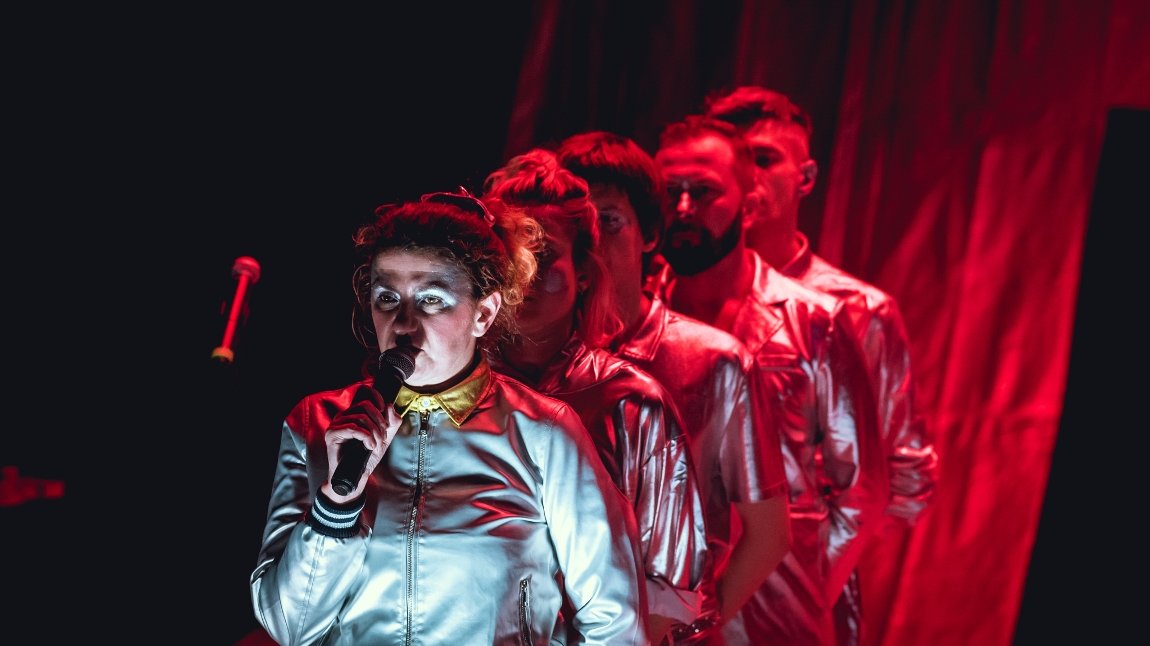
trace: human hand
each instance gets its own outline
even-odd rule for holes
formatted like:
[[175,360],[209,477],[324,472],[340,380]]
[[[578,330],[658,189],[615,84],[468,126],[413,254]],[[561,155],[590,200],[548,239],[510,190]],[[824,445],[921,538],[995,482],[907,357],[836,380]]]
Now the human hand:
[[[329,476],[322,488],[323,493],[334,502],[346,502],[360,497],[370,476],[395,436],[402,419],[375,388],[365,385],[357,390],[349,407],[334,417],[325,434]],[[356,466],[361,464],[363,468],[359,472]]]

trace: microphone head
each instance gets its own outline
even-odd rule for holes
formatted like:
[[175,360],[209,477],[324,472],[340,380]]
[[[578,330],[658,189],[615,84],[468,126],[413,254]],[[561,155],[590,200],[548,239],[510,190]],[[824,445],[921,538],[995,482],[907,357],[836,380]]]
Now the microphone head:
[[386,369],[392,371],[404,381],[413,374],[415,367],[415,358],[419,350],[411,346],[396,346],[380,354],[378,361],[378,368],[381,373]]
[[260,266],[258,262],[255,258],[248,256],[241,256],[236,259],[232,269],[233,277],[248,276],[252,284],[258,283],[260,276]]

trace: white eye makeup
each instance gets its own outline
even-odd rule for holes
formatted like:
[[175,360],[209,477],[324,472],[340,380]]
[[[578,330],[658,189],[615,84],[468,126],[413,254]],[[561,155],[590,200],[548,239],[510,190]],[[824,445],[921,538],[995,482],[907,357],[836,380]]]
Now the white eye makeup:
[[400,300],[400,295],[396,292],[377,285],[372,287],[371,294],[371,300],[374,307],[384,310],[392,309],[398,305]]
[[415,297],[418,307],[427,312],[437,312],[453,308],[459,304],[459,297],[450,290],[436,287],[423,289],[416,292]]
[[[456,307],[461,301],[460,295],[448,287],[436,284],[417,288],[410,297],[419,309],[428,313],[434,313],[444,311]],[[397,291],[383,286],[377,285],[372,289],[372,300],[376,308],[386,311],[396,309],[401,303],[404,297]]]

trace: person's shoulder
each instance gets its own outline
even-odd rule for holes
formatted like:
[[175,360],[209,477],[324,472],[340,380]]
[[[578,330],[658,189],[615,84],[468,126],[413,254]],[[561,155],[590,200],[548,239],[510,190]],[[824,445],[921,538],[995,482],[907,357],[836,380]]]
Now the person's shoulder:
[[346,407],[350,403],[358,389],[365,386],[370,387],[371,383],[370,379],[365,378],[343,386],[311,392],[302,397],[300,401],[300,405],[313,405],[324,403],[342,404]]
[[497,396],[514,402],[515,407],[525,409],[529,407],[536,412],[549,409],[568,407],[567,403],[556,397],[544,393],[508,374],[494,370],[490,372]]
[[749,356],[749,352],[739,338],[724,330],[674,310],[668,310],[667,331],[663,339],[663,344],[675,350],[697,354],[701,349],[722,356],[728,356],[740,359]]
[[512,376],[499,372],[492,371],[491,376],[494,385],[492,397],[502,401],[500,405],[509,410],[535,420],[552,420],[553,424],[541,425],[528,425],[520,430],[549,428],[551,429],[578,430],[580,434],[585,434],[583,423],[577,411],[567,402],[557,397],[541,392]]
[[654,378],[637,364],[629,359],[617,355],[604,348],[587,348],[588,357],[594,362],[600,381],[609,380],[633,380],[638,383],[657,382]]
[[350,406],[359,388],[370,387],[370,381],[366,378],[341,387],[311,392],[303,396],[290,410],[285,419],[288,426],[299,432],[307,434],[322,431],[330,419]]
[[765,290],[768,296],[775,300],[788,300],[798,303],[805,309],[830,315],[834,315],[845,307],[848,300],[820,290],[787,276],[773,268],[768,267],[766,273]]
[[879,311],[886,309],[897,309],[896,301],[892,295],[872,283],[866,281],[834,265],[817,255],[812,255],[811,267],[803,281],[820,290],[842,298],[860,297],[868,310]]
[[518,379],[504,372],[492,369],[490,373],[490,377],[497,391],[523,396],[531,400],[541,399],[543,402],[555,399],[542,393]]
[[602,387],[605,393],[620,393],[620,396],[638,395],[646,399],[661,402],[670,401],[671,397],[661,382],[646,370],[631,360],[614,354],[604,348],[589,348],[588,353],[595,363],[597,379],[594,387]]

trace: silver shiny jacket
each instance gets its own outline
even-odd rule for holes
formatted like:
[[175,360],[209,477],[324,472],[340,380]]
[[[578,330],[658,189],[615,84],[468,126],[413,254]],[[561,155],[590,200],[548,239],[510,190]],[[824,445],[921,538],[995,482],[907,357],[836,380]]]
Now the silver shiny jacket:
[[861,347],[868,366],[877,403],[879,426],[887,454],[891,498],[886,514],[909,524],[914,523],[929,504],[935,491],[938,457],[922,416],[914,407],[914,390],[909,341],[900,311],[894,298],[880,289],[830,264],[812,252],[806,237],[799,232],[800,250],[792,260],[780,269],[781,273],[805,285],[849,302],[853,325],[860,338]]
[[[753,357],[738,339],[724,331],[669,309],[659,297],[653,297],[650,309],[638,328],[628,338],[618,340],[615,353],[639,366],[660,381],[673,397],[691,441],[692,455],[706,512],[708,539],[713,568],[721,570],[731,551],[731,504],[738,502],[758,502],[786,492],[787,486],[778,436],[766,419],[759,374]],[[707,608],[718,606],[708,599]]]
[[286,417],[261,551],[250,582],[257,620],[280,644],[562,644],[566,636],[558,616],[565,594],[576,609],[570,627],[587,644],[642,644],[646,642],[635,529],[623,498],[611,482],[573,408],[490,371],[483,360],[469,378],[445,392],[425,397],[402,388],[396,402],[406,418],[372,477],[354,536],[340,539],[318,531],[306,520],[328,471],[323,435],[332,418],[347,407],[363,382],[306,397]]
[[729,331],[743,341],[776,394],[770,417],[778,424],[789,487],[792,546],[775,571],[736,616],[722,627],[727,644],[830,644],[835,640],[831,609],[856,566],[867,539],[877,527],[888,499],[886,464],[867,372],[843,301],[804,286],[780,274],[754,254],[755,274],[753,286]]
[[[614,482],[632,503],[640,537],[640,549],[645,575],[649,611],[688,624],[700,613],[703,596],[711,584],[707,564],[705,518],[687,438],[670,395],[659,382],[633,364],[600,349],[592,349],[573,336],[558,359],[531,385],[544,393],[569,403],[578,412]],[[520,377],[514,369],[493,359],[493,369]]]

